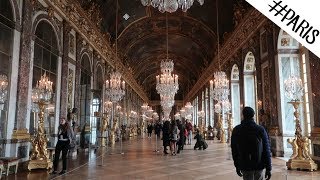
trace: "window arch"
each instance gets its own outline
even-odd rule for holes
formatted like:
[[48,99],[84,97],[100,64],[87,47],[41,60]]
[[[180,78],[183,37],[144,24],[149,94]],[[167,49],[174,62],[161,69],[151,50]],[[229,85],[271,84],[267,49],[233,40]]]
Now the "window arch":
[[91,83],[91,68],[90,59],[88,55],[88,54],[85,53],[82,57],[81,60],[81,75],[80,84],[83,85],[90,85]]
[[[308,76],[306,65],[307,67],[307,61],[305,52],[298,42],[284,31],[280,29],[278,40],[278,58],[277,60],[278,70],[277,74],[278,78],[278,91],[279,101],[280,106],[278,107],[279,117],[281,129],[284,135],[283,143],[287,145],[286,138],[294,136],[295,130],[295,123],[293,123],[294,118],[294,110],[291,104],[287,103],[292,100],[285,97],[284,85],[284,81],[290,77],[290,74],[301,78],[304,84],[304,96],[300,99],[303,103],[299,106],[300,110],[300,117],[302,132],[306,136],[310,135],[311,129],[310,120],[310,113],[308,89]],[[284,146],[285,153],[292,150],[285,145]]]
[[103,88],[104,80],[104,76],[102,68],[102,66],[100,65],[97,66],[96,77],[96,86],[98,90],[102,90]]
[[[59,53],[56,34],[52,26],[45,20],[41,20],[37,25],[35,30],[35,34],[33,64],[32,88],[35,88],[37,83],[40,79],[43,74],[47,74],[46,75],[49,79],[49,80],[53,82],[53,95],[51,99],[45,114],[45,122],[44,120],[45,131],[48,137],[50,137],[50,135],[55,133],[55,127],[54,129],[55,122],[56,108],[55,110],[56,104],[56,100],[58,72],[58,63]],[[31,115],[30,122],[30,132],[33,133],[35,132],[35,122],[37,122],[37,116]],[[34,112],[37,109],[33,109]]]
[[[7,117],[3,115],[5,113],[2,113],[8,111],[8,105],[9,93],[11,78],[10,80],[11,74],[10,69],[11,71],[12,58],[14,31],[14,26],[15,24],[13,14],[13,7],[11,6],[11,2],[8,0],[1,0],[0,3],[0,65],[0,75],[2,75],[3,80],[7,81],[8,83],[5,94],[0,96],[0,139],[5,138],[6,138],[7,130],[7,121],[8,121]],[[3,153],[5,152],[0,152]]]
[[237,64],[233,65],[231,73],[231,96],[232,112],[233,120],[234,120],[233,124],[234,126],[238,124],[240,124],[241,119],[240,104],[240,93],[239,76],[239,69],[237,65],[235,65]]
[[[92,76],[91,69],[91,64],[89,56],[87,53],[84,53],[81,58],[80,65],[80,81],[79,92],[80,112],[79,110],[80,116],[80,125],[81,129],[85,126],[90,127],[90,112],[91,110],[90,105],[92,97],[91,92],[91,74]],[[86,140],[81,141],[86,142],[91,141],[90,137],[85,137]],[[87,144],[81,144],[82,147],[87,146]]]
[[257,113],[256,108],[256,84],[255,69],[256,71],[255,62],[255,58],[252,52],[249,51],[246,56],[245,58],[243,74],[244,78],[244,105],[247,106],[252,107]]

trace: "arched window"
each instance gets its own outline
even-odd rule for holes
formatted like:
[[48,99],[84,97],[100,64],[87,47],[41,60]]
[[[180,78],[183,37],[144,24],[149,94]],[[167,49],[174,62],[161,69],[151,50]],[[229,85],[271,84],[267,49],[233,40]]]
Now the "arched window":
[[[41,20],[37,25],[35,33],[36,39],[35,37],[34,50],[33,69],[32,84],[32,88],[35,88],[37,83],[40,79],[42,75],[46,74],[49,80],[53,82],[53,94],[52,98],[49,103],[48,107],[46,109],[44,125],[46,134],[48,134],[47,137],[50,137],[50,134],[54,134],[55,115],[56,95],[55,97],[56,91],[58,68],[58,56],[59,54],[56,34],[52,26],[45,20]],[[34,133],[36,128],[38,115],[32,114],[30,120],[30,132]],[[37,109],[33,109],[33,111],[37,111]]]
[[[90,128],[90,113],[91,93],[91,65],[89,57],[87,53],[83,54],[81,59],[80,76],[80,83],[79,98],[80,106],[80,126],[82,129],[85,125]],[[86,142],[90,141],[89,136],[84,138],[87,140],[81,142]],[[82,146],[86,146],[85,144],[81,144]]]
[[98,90],[102,90],[103,89],[104,79],[104,75],[102,69],[102,67],[100,66],[97,67],[96,76],[96,86]]
[[[304,135],[309,136],[311,131],[310,118],[310,114],[308,90],[308,78],[306,64],[307,62],[305,52],[300,48],[300,44],[283,30],[280,30],[278,42],[278,86],[277,91],[278,90],[280,104],[279,115],[280,124],[284,137],[284,144],[287,144],[286,139],[289,137],[293,137],[295,133],[294,113],[294,109],[292,105],[287,102],[292,101],[285,96],[285,92],[284,81],[292,75],[296,76],[300,78],[304,84],[304,91],[305,95],[300,99],[303,103],[299,106],[300,110],[300,117],[302,132]],[[291,152],[291,148],[286,148],[289,146],[284,145],[285,152]]]
[[[97,112],[102,112],[101,109],[102,94],[103,92],[104,77],[102,69],[103,68],[99,65],[97,68],[95,76],[96,89],[97,90],[93,91],[93,98],[91,108],[91,117],[90,121],[92,137],[91,135],[91,143],[94,144],[96,143],[96,139],[99,134],[97,133],[99,133],[98,129],[101,123],[99,122],[97,118],[94,114]],[[100,121],[102,120],[100,117]]]
[[[14,29],[14,25],[15,23],[13,17],[13,11],[9,0],[1,0],[0,3],[0,74],[1,78],[0,81],[4,81],[8,82],[8,84],[6,88],[6,93],[0,94],[0,139],[5,138],[6,138],[7,116],[6,116],[8,109],[8,100],[9,96],[10,82],[11,72],[10,72],[12,61],[13,34]],[[5,152],[0,151],[1,155]]]
[[232,107],[231,112],[232,110],[232,116],[234,121],[233,124],[234,126],[240,124],[241,119],[240,104],[240,93],[239,76],[239,69],[237,65],[233,65],[231,75],[231,101]]
[[244,105],[247,106],[252,107],[255,111],[256,113],[256,89],[255,70],[256,70],[255,63],[255,58],[252,52],[248,52],[245,58],[243,74],[244,78]]
[[210,126],[209,111],[209,89],[207,86],[205,89],[205,104],[204,108],[205,114],[205,125],[204,127],[208,128],[209,124]]

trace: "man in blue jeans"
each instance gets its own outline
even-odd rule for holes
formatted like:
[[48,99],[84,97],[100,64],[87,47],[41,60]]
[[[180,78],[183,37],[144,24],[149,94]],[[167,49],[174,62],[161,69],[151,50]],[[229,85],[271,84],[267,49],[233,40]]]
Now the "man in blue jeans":
[[[243,119],[240,125],[237,125],[233,130],[231,140],[232,155],[236,169],[237,174],[245,180],[263,180],[264,178],[268,180],[271,178],[271,159],[270,146],[267,134],[264,128],[256,124],[253,118],[255,113],[251,107],[245,107],[242,112],[243,116]],[[265,168],[265,175],[263,172]]]

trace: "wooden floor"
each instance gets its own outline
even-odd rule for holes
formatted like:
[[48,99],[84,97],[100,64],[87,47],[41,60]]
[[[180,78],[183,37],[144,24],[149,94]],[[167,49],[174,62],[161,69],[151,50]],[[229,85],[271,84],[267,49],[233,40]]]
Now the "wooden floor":
[[[208,141],[209,147],[205,150],[193,150],[193,146],[189,145],[185,146],[185,150],[181,153],[175,156],[167,155],[163,155],[162,142],[158,141],[160,152],[153,152],[156,148],[155,138],[150,139],[146,138],[138,138],[123,142],[123,150],[124,154],[121,154],[120,147],[118,143],[113,147],[109,147],[104,149],[92,150],[88,152],[81,152],[77,159],[68,158],[68,172],[64,175],[50,175],[46,170],[34,170],[30,172],[20,172],[16,175],[11,175],[7,177],[2,176],[2,179],[34,180],[45,179],[70,180],[83,180],[87,179],[94,180],[102,180],[106,179],[115,180],[129,180],[133,179],[142,180],[147,179],[158,180],[187,180],[191,179],[226,180],[240,180],[241,178],[236,175],[232,160],[230,147],[226,144],[222,144],[212,141]],[[286,170],[285,161],[274,157],[272,160],[273,165],[272,176],[271,180],[320,180],[320,171],[313,172],[297,171],[290,171]],[[102,150],[104,153],[103,160],[101,154]]]

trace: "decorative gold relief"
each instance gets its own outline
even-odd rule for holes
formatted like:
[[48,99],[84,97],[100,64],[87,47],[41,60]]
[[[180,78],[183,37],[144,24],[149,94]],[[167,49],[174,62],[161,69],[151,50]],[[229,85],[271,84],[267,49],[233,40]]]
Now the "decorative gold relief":
[[30,134],[29,134],[27,129],[19,129],[17,130],[13,130],[12,139],[17,139],[19,140],[24,139],[28,139],[30,138]]
[[75,46],[76,43],[75,38],[73,34],[69,33],[69,52],[71,55],[75,55],[75,51],[76,45]]
[[290,44],[290,38],[282,38],[281,41],[281,46],[289,46]]
[[48,16],[51,18],[55,17],[54,16],[54,8],[49,6],[47,9]]
[[73,87],[74,71],[71,69],[69,69],[68,72],[68,108],[72,108],[73,106]]

